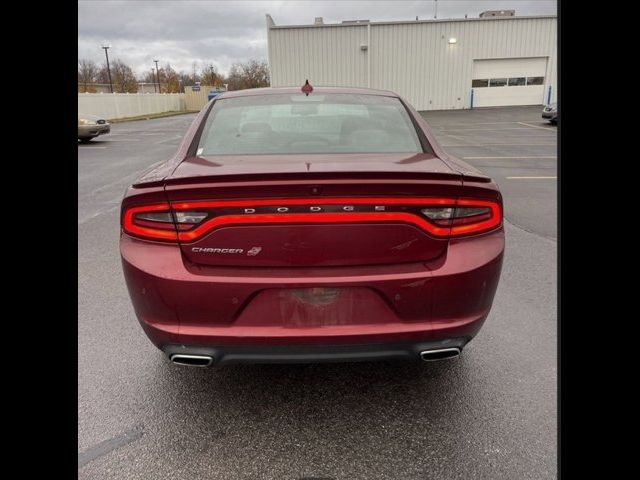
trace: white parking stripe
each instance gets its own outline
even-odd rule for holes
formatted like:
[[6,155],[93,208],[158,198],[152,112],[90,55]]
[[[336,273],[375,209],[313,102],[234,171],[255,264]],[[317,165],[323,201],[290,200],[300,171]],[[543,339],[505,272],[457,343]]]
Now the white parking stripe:
[[491,143],[489,144],[479,144],[457,145],[449,145],[441,144],[442,147],[473,147],[494,146],[556,146],[556,143],[539,143],[533,144],[515,143],[511,144],[507,143]]
[[557,176],[512,176],[510,177],[505,177],[508,179],[557,179]]
[[555,159],[558,157],[554,155],[552,156],[471,156],[461,157],[464,159],[482,160],[487,159]]
[[535,125],[532,125],[528,123],[522,122],[518,122],[519,124],[527,126],[533,128],[555,132],[557,132],[557,130],[553,128],[543,127]]
[[435,128],[446,128],[450,126],[455,127],[462,125],[483,125],[506,124],[516,124],[520,121],[513,121],[488,122],[461,123],[449,124],[434,124],[430,123],[431,126]]
[[464,132],[490,131],[527,131],[526,126],[537,128],[545,130],[549,130],[555,133],[555,130],[543,127],[539,127],[518,122],[518,124],[523,125],[519,127],[509,127],[487,128],[457,128],[435,129],[436,132],[444,134],[449,131],[453,131],[458,134]]

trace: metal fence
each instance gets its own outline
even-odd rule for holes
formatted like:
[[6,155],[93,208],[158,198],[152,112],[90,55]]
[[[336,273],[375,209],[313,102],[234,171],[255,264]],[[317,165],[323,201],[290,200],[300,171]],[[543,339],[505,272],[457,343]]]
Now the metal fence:
[[137,93],[132,94],[126,93],[78,93],[78,113],[96,115],[108,119],[114,119],[139,116],[174,111],[187,111],[184,93],[167,94],[151,93]]

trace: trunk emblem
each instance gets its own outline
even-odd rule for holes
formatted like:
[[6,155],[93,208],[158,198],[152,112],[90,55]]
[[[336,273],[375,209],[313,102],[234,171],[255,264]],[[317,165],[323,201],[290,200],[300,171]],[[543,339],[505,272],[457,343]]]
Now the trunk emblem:
[[259,254],[261,252],[262,248],[263,247],[253,247],[247,252],[247,256],[255,256]]
[[225,254],[242,254],[245,250],[238,248],[225,248],[203,247],[192,247],[192,252],[197,253],[202,253]]

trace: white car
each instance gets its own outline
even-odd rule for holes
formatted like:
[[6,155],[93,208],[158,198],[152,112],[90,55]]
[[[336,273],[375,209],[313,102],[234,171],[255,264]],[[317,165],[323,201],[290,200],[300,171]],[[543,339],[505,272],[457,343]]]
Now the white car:
[[558,113],[557,110],[557,103],[552,103],[552,104],[544,106],[542,114],[542,118],[547,120],[552,124],[557,124]]

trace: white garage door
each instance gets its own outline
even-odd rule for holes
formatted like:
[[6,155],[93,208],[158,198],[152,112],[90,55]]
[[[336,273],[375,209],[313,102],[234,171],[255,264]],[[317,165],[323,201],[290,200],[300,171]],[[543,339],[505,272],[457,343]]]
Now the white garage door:
[[474,96],[473,107],[524,105],[540,105],[544,103],[544,87],[547,64],[547,57],[537,57],[533,58],[518,58],[504,59],[474,60],[472,87]]

